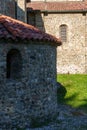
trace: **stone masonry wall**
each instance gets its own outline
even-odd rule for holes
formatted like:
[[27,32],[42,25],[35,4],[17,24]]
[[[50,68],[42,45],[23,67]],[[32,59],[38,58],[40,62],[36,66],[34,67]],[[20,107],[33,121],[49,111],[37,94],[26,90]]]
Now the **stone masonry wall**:
[[0,13],[3,14],[10,16],[14,18],[15,18],[15,0],[0,0]]
[[17,19],[22,21],[24,22],[28,21],[26,19],[26,0],[17,0]]
[[[43,43],[38,44],[38,43],[34,41],[33,44],[26,44],[26,45],[21,43],[17,44],[11,43],[0,43],[0,128],[4,129],[23,128],[27,128],[31,126],[36,122],[43,122],[48,119],[52,119],[57,113],[57,93],[56,74],[56,48],[55,46],[47,45],[43,45]],[[11,49],[15,49],[19,50],[22,57],[22,63],[21,78],[17,79],[6,78],[7,68],[7,55],[8,53]]]
[[86,24],[85,27],[86,25],[85,31],[86,29],[85,40],[85,69],[87,74],[87,13],[86,15]]
[[11,17],[15,18],[24,22],[28,21],[26,19],[26,0],[0,0],[0,13],[6,15],[10,16]]
[[87,73],[87,69],[86,62],[87,64],[86,47],[86,16],[81,13],[75,13],[66,14],[68,13],[62,14],[51,14],[50,12],[50,14],[43,16],[45,15],[42,15],[43,17],[45,31],[48,33],[55,35],[56,37],[60,37],[59,34],[59,29],[60,25],[64,24],[67,25],[68,30],[67,33],[67,42],[63,43],[63,45],[59,47],[58,46],[57,53],[57,72],[60,73]]

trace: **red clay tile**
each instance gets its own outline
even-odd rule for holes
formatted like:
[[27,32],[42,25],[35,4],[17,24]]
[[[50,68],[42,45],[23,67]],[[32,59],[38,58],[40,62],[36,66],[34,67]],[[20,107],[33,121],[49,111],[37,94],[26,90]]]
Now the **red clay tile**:
[[86,10],[87,8],[87,2],[85,1],[80,2],[82,1],[75,1],[69,2],[71,1],[67,1],[65,2],[31,2],[27,3],[27,9],[30,10],[41,10],[45,11],[43,10],[54,11],[73,11],[71,10],[75,11],[76,9],[76,11],[81,10]]
[[0,15],[0,39],[9,39],[9,38],[13,40],[18,41],[19,39],[22,40],[42,40],[52,42],[57,44],[55,45],[61,45],[61,43],[60,39],[57,38],[53,36],[43,32],[33,26],[30,25],[14,19],[10,17],[4,15]]

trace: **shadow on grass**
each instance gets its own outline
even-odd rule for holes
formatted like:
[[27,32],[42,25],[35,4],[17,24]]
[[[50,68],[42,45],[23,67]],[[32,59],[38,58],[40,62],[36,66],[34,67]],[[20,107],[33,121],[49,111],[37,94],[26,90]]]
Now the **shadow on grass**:
[[65,88],[61,83],[57,82],[59,87],[58,86],[57,93],[57,99],[58,103],[64,103],[65,101],[64,96],[65,98],[66,92],[67,92]]
[[80,109],[87,113],[87,99],[85,99],[81,100],[85,103],[81,105],[80,104],[79,109]]
[[[59,87],[57,91],[57,102],[61,104],[67,104],[65,105],[72,104],[68,102],[73,102],[73,104],[79,94],[77,93],[79,92],[75,93],[69,97],[67,98],[65,98],[65,96],[67,92],[66,88],[60,83],[58,81],[58,85]],[[76,107],[76,108],[81,110],[87,113],[87,99],[83,99],[80,101],[84,104],[78,105],[78,107]],[[75,106],[72,105],[68,105],[73,107]]]

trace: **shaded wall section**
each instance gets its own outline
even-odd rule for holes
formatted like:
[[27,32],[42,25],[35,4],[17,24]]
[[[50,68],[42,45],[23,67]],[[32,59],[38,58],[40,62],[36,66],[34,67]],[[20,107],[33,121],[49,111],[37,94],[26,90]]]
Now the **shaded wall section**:
[[34,10],[31,8],[29,8],[27,12],[27,23],[32,25],[40,29],[40,30],[45,32],[44,19],[44,14],[41,13],[40,10]]
[[11,17],[15,18],[24,22],[26,22],[26,2],[25,4],[26,0],[0,0],[0,13]]
[[26,19],[26,0],[16,0],[17,5],[16,3],[17,7],[16,5],[17,13],[17,19],[23,21],[24,22],[28,21]]
[[15,0],[0,0],[0,13],[3,14],[10,16],[14,18],[15,18]]

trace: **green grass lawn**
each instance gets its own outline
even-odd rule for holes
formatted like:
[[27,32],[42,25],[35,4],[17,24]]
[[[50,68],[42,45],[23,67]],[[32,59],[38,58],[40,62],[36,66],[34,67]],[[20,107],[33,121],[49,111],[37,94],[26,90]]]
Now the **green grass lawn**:
[[62,84],[62,86],[58,91],[58,101],[61,103],[71,105],[73,107],[79,108],[86,112],[87,112],[87,74],[81,75],[83,74],[69,74],[71,75],[66,74],[62,74],[60,75],[61,74],[57,75],[57,81]]

